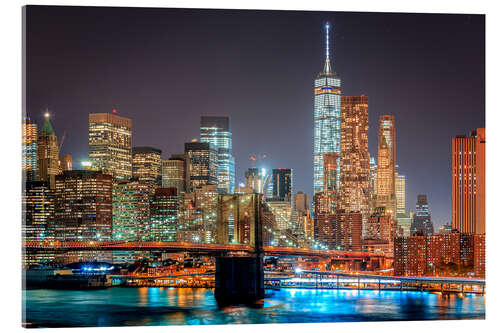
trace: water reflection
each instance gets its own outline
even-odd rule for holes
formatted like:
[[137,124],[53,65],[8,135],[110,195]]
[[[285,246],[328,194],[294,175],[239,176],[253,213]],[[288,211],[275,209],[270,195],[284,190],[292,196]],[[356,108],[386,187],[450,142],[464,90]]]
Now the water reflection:
[[23,296],[26,301],[26,321],[39,326],[110,326],[133,325],[184,325],[263,323],[329,322],[346,321],[465,319],[475,319],[484,318],[484,296],[431,293],[408,291],[347,290],[285,289],[278,291],[269,291],[263,307],[259,309],[242,306],[233,306],[219,309],[211,289],[135,288],[112,288],[104,290],[84,291],[52,290],[23,290]]

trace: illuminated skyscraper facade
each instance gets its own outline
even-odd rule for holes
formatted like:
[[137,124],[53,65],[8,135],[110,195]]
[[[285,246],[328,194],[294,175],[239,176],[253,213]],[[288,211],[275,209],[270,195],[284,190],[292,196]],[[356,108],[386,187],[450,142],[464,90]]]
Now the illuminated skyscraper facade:
[[452,139],[452,227],[462,233],[471,234],[485,234],[485,145],[486,141],[485,136],[485,128],[478,128],[467,136],[460,136]]
[[56,175],[55,194],[55,211],[54,215],[55,219],[55,239],[63,241],[112,240],[112,186],[113,180],[112,176],[98,171],[80,170],[72,171],[65,171],[60,175]]
[[403,175],[396,172],[395,176],[396,208],[396,213],[399,214],[405,214],[406,212],[406,177]]
[[160,187],[162,178],[161,171],[162,165],[161,154],[161,150],[156,148],[148,147],[133,147],[132,152],[132,176],[141,182],[146,183],[155,184]]
[[190,191],[189,170],[190,166],[189,159],[188,155],[184,154],[173,154],[169,160],[162,160],[162,188],[176,187],[178,195]]
[[35,181],[29,181],[25,183],[22,198],[22,238],[26,241],[37,241],[52,240],[53,238],[54,201],[54,193],[49,187],[47,182]]
[[177,231],[179,219],[179,205],[180,201],[177,192],[176,188],[156,188],[150,203],[150,230],[149,234],[151,238],[156,241],[176,241],[177,237]]
[[132,177],[132,148],[131,144],[132,136],[132,120],[115,114],[103,113],[89,114],[89,158],[93,169],[112,175],[119,180],[124,180]]
[[370,175],[370,166],[368,148],[368,96],[341,96],[341,142],[342,150],[341,154],[340,191],[340,208],[348,212],[361,212],[366,219],[369,213]]
[[202,116],[200,124],[200,142],[207,142],[212,144],[217,153],[217,188],[219,193],[225,194],[229,194],[233,193],[235,184],[235,165],[234,158],[232,154],[232,133],[230,127],[230,122],[228,117]]
[[53,189],[55,185],[55,176],[59,174],[59,148],[58,141],[50,121],[50,116],[47,112],[45,115],[45,122],[39,134],[37,144],[37,155],[38,177],[39,180],[48,182],[50,188]]
[[377,179],[376,206],[385,208],[387,214],[392,215],[396,213],[395,173],[396,150],[394,117],[390,115],[382,115],[380,118],[378,138],[378,150]]
[[150,220],[149,203],[152,190],[150,184],[135,180],[133,181],[122,181],[118,182],[113,185],[113,200],[112,204],[113,228],[113,239],[118,240],[145,240],[149,238],[150,230]]
[[292,198],[293,188],[293,169],[278,168],[280,169],[272,169],[272,182],[273,184],[272,191],[273,189],[271,201],[286,201],[291,202]]
[[324,187],[324,154],[333,152],[338,154],[336,164],[338,169],[336,180],[337,186],[340,182],[340,149],[341,144],[340,140],[341,124],[341,81],[337,73],[333,72],[330,60],[329,45],[329,40],[330,24],[327,22],[325,26],[326,32],[326,57],[323,71],[316,77],[314,84],[314,136],[313,179],[313,185],[314,193],[323,191]]
[[32,123],[29,117],[25,117],[22,126],[22,163],[23,181],[34,181],[38,180],[37,153],[37,125],[34,123]]
[[194,141],[185,143],[185,152],[188,156],[190,161],[190,177],[192,189],[198,188],[204,185],[217,185],[217,153],[213,145],[208,142],[203,142]]

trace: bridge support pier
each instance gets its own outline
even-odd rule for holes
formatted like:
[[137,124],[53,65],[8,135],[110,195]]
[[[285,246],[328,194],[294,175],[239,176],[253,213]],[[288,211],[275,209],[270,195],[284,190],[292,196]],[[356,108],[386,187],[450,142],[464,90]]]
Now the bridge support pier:
[[215,287],[215,298],[220,307],[233,304],[254,304],[259,300],[264,299],[264,275],[261,255],[257,255],[252,257],[216,257],[216,264]]

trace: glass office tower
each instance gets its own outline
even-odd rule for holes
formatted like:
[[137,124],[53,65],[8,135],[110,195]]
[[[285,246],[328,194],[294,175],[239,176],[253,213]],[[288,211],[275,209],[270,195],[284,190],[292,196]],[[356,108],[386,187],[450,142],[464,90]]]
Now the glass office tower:
[[230,124],[229,117],[202,116],[200,124],[200,142],[208,142],[212,144],[217,152],[217,189],[219,193],[226,194],[232,194],[234,190],[235,178],[235,167],[234,158],[232,155],[232,133],[230,129]]
[[329,38],[330,24],[327,22],[325,26],[326,34],[326,57],[323,71],[319,73],[314,83],[314,154],[313,169],[314,173],[313,180],[314,194],[323,191],[324,187],[324,182],[323,157],[325,153],[338,153],[337,169],[338,168],[336,183],[338,188],[340,180],[340,146],[341,118],[341,102],[340,98],[341,92],[341,82],[340,78],[333,70],[330,62],[329,43]]

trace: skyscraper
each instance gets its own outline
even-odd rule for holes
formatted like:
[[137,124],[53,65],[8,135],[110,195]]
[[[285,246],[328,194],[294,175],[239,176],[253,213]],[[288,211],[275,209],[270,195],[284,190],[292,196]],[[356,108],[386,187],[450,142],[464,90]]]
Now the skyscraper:
[[196,242],[207,243],[212,243],[216,238],[217,206],[217,201],[218,195],[216,185],[203,185],[200,187],[195,188],[193,192],[185,194],[183,200],[184,203],[180,214],[179,227],[177,231],[177,236],[184,236],[177,240],[179,241],[182,239],[189,239],[193,240],[193,236],[197,238]]
[[190,181],[189,172],[190,166],[189,159],[188,155],[184,154],[173,154],[170,159],[162,161],[162,188],[176,187],[178,195],[190,191]]
[[291,202],[292,198],[293,186],[293,169],[278,168],[280,169],[273,169],[272,179],[273,185],[272,201],[286,201]]
[[385,207],[387,214],[392,215],[396,213],[395,173],[396,151],[394,117],[390,115],[381,115],[380,118],[378,138],[378,152],[377,175],[376,207]]
[[403,175],[396,172],[395,176],[396,208],[396,213],[399,214],[405,214],[406,212],[406,177]]
[[313,183],[314,194],[324,190],[324,154],[333,152],[338,154],[337,159],[337,171],[336,184],[340,183],[340,155],[341,109],[341,101],[340,97],[341,93],[341,81],[339,76],[333,70],[330,59],[329,40],[330,26],[329,22],[326,22],[325,29],[326,51],[324,68],[322,72],[317,75],[314,84],[314,134]]
[[417,196],[416,210],[416,214],[414,215],[413,222],[411,226],[411,235],[421,234],[426,235],[432,235],[434,232],[433,224],[432,223],[428,205],[427,196],[423,194]]
[[150,227],[150,237],[156,241],[176,241],[177,235],[176,237],[179,218],[179,199],[176,188],[156,188],[150,203],[150,214],[151,218]]
[[131,151],[132,125],[132,120],[115,114],[115,109],[112,114],[106,113],[99,113],[89,114],[89,158],[93,169],[101,171],[112,175],[118,180],[128,179],[132,177],[132,155]]
[[112,204],[113,228],[113,239],[118,240],[143,240],[148,239],[151,231],[149,226],[150,222],[149,202],[152,192],[150,184],[141,182],[137,180],[131,181],[126,180],[117,182],[113,186],[113,200]]
[[25,117],[22,126],[22,163],[23,181],[34,181],[38,180],[37,153],[37,125],[34,123],[32,123],[29,117]]
[[112,240],[112,184],[113,180],[112,176],[98,171],[80,170],[74,170],[72,171],[64,171],[62,174],[55,177],[55,211],[54,215],[55,225],[55,239],[65,241]]
[[309,198],[307,194],[302,192],[301,190],[294,195],[294,211],[301,213],[299,214],[304,214],[308,215],[309,209]]
[[471,132],[469,136],[458,136],[452,139],[452,227],[462,233],[473,234],[485,234],[485,228],[485,128],[479,128]]
[[363,95],[361,96],[341,96],[341,145],[342,149],[341,156],[340,197],[340,208],[348,212],[361,212],[366,220],[369,213],[370,163],[368,149],[368,97]]
[[190,164],[190,173],[191,185],[193,189],[209,184],[217,185],[217,153],[212,144],[208,142],[203,142],[193,141],[185,143],[185,153],[189,156]]
[[23,240],[28,241],[40,241],[53,239],[54,200],[54,196],[53,192],[49,187],[47,182],[35,181],[29,181],[25,183],[22,198],[22,218],[23,222],[22,227],[23,230],[22,235]]
[[208,142],[212,144],[217,153],[217,188],[219,193],[228,194],[233,193],[235,182],[235,167],[234,158],[232,154],[232,133],[230,127],[230,122],[228,117],[202,116],[200,124],[200,142]]
[[45,121],[38,137],[37,146],[37,154],[38,176],[38,180],[48,182],[50,188],[53,189],[55,185],[55,177],[59,172],[59,148],[58,141],[50,121],[50,116],[47,110],[45,114]]
[[263,195],[264,191],[265,169],[253,168],[249,168],[245,173],[245,185],[246,187],[251,189],[253,193],[259,193]]
[[140,181],[144,183],[155,184],[159,186],[161,185],[161,169],[162,165],[161,154],[161,150],[151,147],[133,147],[132,152],[132,176]]

